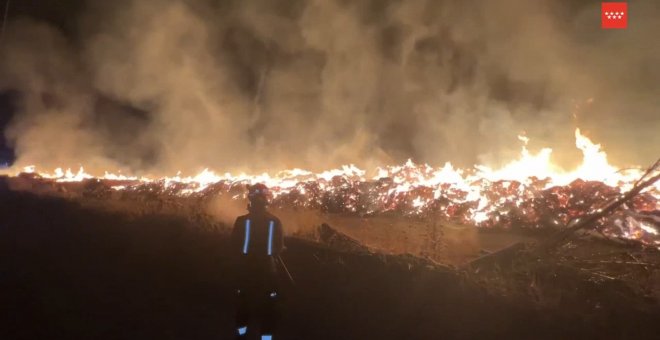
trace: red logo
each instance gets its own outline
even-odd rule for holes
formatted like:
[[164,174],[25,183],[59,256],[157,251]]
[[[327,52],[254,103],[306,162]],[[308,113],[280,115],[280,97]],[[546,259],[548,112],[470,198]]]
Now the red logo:
[[628,13],[627,12],[627,3],[623,2],[603,2],[601,8],[601,25],[603,29],[625,29],[627,26]]

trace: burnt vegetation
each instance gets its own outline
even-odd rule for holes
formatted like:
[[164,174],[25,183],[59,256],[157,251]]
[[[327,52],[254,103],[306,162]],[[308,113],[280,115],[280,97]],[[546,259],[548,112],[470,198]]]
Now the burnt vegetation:
[[[526,244],[519,244],[460,266],[446,266],[408,255],[387,255],[367,247],[327,225],[322,225],[316,240],[294,237],[288,238],[285,259],[297,283],[284,289],[285,308],[281,339],[370,339],[499,338],[653,338],[660,329],[656,321],[660,313],[657,302],[660,258],[657,251],[637,245],[619,245],[607,240],[572,239],[551,256],[540,256]],[[2,302],[2,339],[148,339],[231,339],[234,307],[231,255],[226,252],[227,230],[221,225],[208,226],[206,222],[164,212],[148,211],[139,214],[99,208],[75,201],[8,190],[4,181],[0,199],[0,259]]]

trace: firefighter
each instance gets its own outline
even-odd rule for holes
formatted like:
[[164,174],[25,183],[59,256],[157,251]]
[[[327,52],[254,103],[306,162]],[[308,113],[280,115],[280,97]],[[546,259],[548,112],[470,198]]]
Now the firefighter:
[[236,321],[236,333],[237,339],[246,339],[248,334],[248,326],[256,325],[258,330],[250,329],[250,333],[260,334],[262,340],[272,340],[279,317],[278,304],[280,298],[278,288],[278,272],[277,259],[284,248],[282,226],[280,220],[275,216],[267,211],[268,200],[270,195],[267,187],[262,184],[256,184],[248,187],[248,214],[238,217],[235,222],[231,236],[234,254],[237,254],[238,293],[238,299]]

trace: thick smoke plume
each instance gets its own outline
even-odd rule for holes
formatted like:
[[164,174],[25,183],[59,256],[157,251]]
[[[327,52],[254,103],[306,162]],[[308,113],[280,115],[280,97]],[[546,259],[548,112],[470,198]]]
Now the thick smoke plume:
[[647,164],[660,154],[660,39],[660,4],[653,0],[631,2],[628,30],[600,30],[600,2],[504,0],[492,1],[389,0],[349,1],[342,0],[174,1],[88,1],[82,9],[72,12],[67,28],[29,17],[11,17],[0,50],[0,89],[18,92],[18,113],[4,134],[15,145],[19,166],[33,164],[46,169],[84,165],[88,171],[121,170],[135,174],[194,173],[206,167],[219,171],[274,171],[295,166],[315,170],[351,163],[364,167],[398,163],[408,158],[437,165],[449,160],[462,167],[479,163],[496,167],[516,156],[521,146],[516,136],[524,132],[532,139],[530,149],[553,146],[555,161],[570,168],[578,159],[572,132],[578,125],[605,148],[617,165]]

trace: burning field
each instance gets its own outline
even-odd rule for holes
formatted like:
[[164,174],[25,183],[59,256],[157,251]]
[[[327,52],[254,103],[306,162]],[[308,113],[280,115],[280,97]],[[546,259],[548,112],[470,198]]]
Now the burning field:
[[[609,164],[605,150],[575,129],[576,146],[583,154],[582,163],[572,171],[562,170],[551,162],[552,149],[546,148],[533,155],[526,149],[527,137],[519,136],[524,145],[520,157],[498,170],[476,165],[473,169],[455,169],[450,162],[439,168],[409,161],[403,165],[377,168],[374,176],[352,165],[319,173],[296,169],[283,171],[274,175],[218,174],[207,169],[193,177],[174,176],[161,178],[135,177],[105,172],[101,177],[85,173],[83,166],[77,171],[57,169],[52,173],[41,173],[33,166],[25,167],[21,173],[14,176],[16,185],[24,189],[42,191],[77,198],[92,198],[122,202],[138,201],[147,205],[172,203],[173,207],[160,207],[165,211],[185,203],[196,205],[199,212],[209,214],[237,206],[232,201],[244,201],[246,184],[264,183],[272,189],[272,208],[349,215],[362,218],[385,216],[407,217],[418,220],[437,220],[483,228],[510,229],[558,229],[596,212],[610,202],[620,197],[644,179],[657,173],[657,162],[651,169],[619,169]],[[630,198],[619,208],[595,222],[592,230],[605,237],[639,242],[648,246],[660,246],[660,182],[652,181],[644,192]],[[231,223],[232,216],[220,216],[224,223]]]
[[[223,245],[233,218],[244,211],[246,183],[266,182],[272,189],[272,208],[282,219],[289,237],[287,259],[298,283],[289,289],[284,334],[293,339],[371,338],[466,338],[499,336],[530,338],[582,337],[651,338],[658,332],[653,321],[660,313],[660,202],[658,163],[648,169],[619,170],[608,164],[605,152],[576,130],[576,144],[585,157],[575,171],[557,171],[550,161],[550,149],[531,155],[524,146],[521,157],[499,170],[477,167],[468,171],[453,168],[448,162],[442,169],[411,163],[378,169],[374,178],[352,165],[318,174],[296,169],[273,175],[218,175],[208,169],[194,177],[140,178],[108,173],[98,177],[79,171],[38,172],[33,166],[3,179],[4,238],[19,241],[8,245],[10,285],[28,284],[7,302],[19,309],[19,324],[10,324],[9,335],[45,336],[56,333],[101,337],[97,331],[109,326],[119,337],[163,336],[165,331],[177,338],[195,336],[218,336],[231,326],[230,265]],[[173,293],[175,302],[146,319],[173,324],[160,330],[144,323],[131,332],[131,318],[141,318]],[[119,326],[113,328],[97,317],[88,327],[78,328],[80,313],[95,312],[97,308],[110,308],[112,315],[103,317]],[[55,322],[41,332],[25,330],[32,317],[48,318],[56,312]],[[145,289],[150,284],[157,289],[146,297],[134,297],[132,289]],[[306,310],[325,309],[323,320],[309,320]],[[175,309],[188,307],[201,318],[192,320]],[[176,293],[176,289],[201,289],[200,296]],[[101,286],[76,292],[68,290],[78,284]],[[55,287],[46,288],[32,280],[55,280]],[[34,263],[59,269],[33,272]],[[338,301],[355,301],[349,313]],[[115,300],[100,300],[98,295],[110,292]],[[19,305],[39,303],[41,312]],[[124,274],[145,282],[133,284]],[[187,273],[185,279],[168,272]],[[70,309],[66,321],[61,308]],[[70,254],[58,260],[58,251]],[[472,325],[455,328],[455,323]],[[310,327],[298,325],[303,319]]]
[[227,246],[229,231],[236,217],[245,213],[247,184],[263,183],[270,188],[270,209],[284,224],[287,251],[282,255],[295,280],[284,282],[282,339],[465,339],[658,338],[660,311],[660,159],[660,122],[658,93],[660,54],[658,39],[660,8],[654,0],[631,2],[627,29],[601,29],[600,3],[565,0],[405,0],[162,0],[0,1],[0,339],[231,339],[236,266]]

